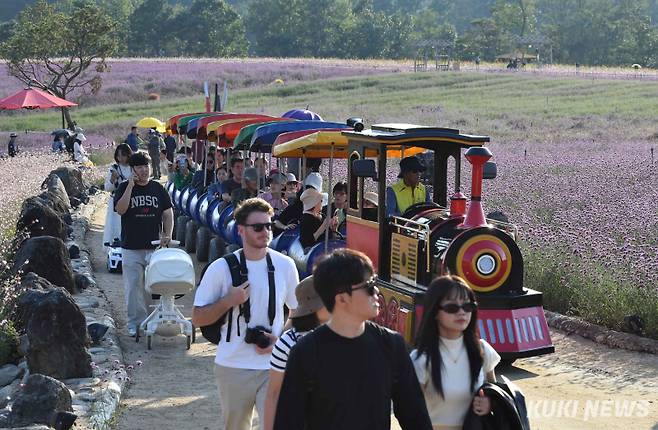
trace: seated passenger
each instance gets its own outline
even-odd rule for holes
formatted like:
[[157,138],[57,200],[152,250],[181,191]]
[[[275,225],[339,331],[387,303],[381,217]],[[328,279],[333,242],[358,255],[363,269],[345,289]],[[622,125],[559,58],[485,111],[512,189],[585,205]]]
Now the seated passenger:
[[322,242],[323,238],[328,227],[330,230],[330,239],[332,235],[331,230],[336,230],[336,218],[325,217],[323,220],[321,213],[324,195],[312,187],[304,191],[300,197],[304,211],[301,217],[300,224],[300,243],[305,248],[312,246],[317,243]]
[[420,183],[421,174],[425,169],[420,160],[414,156],[402,158],[400,165],[401,172],[398,176],[399,180],[391,186],[387,187],[386,194],[386,216],[401,216],[413,204],[431,201],[429,193],[424,184]]
[[238,204],[245,200],[250,198],[257,197],[259,192],[257,183],[258,179],[258,174],[256,168],[251,167],[244,170],[244,180],[245,184],[244,188],[239,188],[232,191],[231,198],[231,202],[234,208],[237,208]]
[[174,187],[178,190],[184,189],[187,185],[191,184],[194,173],[194,170],[189,169],[188,161],[185,154],[179,154],[175,160],[174,165],[174,172],[173,179]]
[[287,179],[285,175],[278,172],[271,175],[268,180],[269,182],[270,190],[264,193],[261,197],[271,205],[274,210],[274,217],[277,218],[284,209],[288,206],[288,202],[284,197],[284,188]]
[[330,210],[327,213],[327,207],[323,208],[323,215],[327,215],[325,214],[328,213],[332,214],[332,216],[337,218],[338,226],[346,219],[346,214],[345,210],[347,207],[347,186],[346,182],[337,182],[332,189],[332,193],[333,199]]
[[215,181],[215,164],[214,155],[209,152],[206,156],[205,165],[205,169],[195,172],[192,181],[191,186],[196,189],[198,195],[200,195],[205,192],[210,185]]
[[378,194],[370,191],[364,194],[363,201],[363,219],[377,222],[378,212]]
[[[304,190],[311,188],[313,188],[319,192],[322,191],[322,186],[323,180],[320,174],[316,172],[311,172],[305,180],[303,190],[298,191],[296,197],[293,202],[288,204],[287,208],[282,211],[279,217],[275,222],[274,229],[275,236],[283,230],[292,229],[299,223],[304,209],[300,197]],[[288,182],[290,183],[290,178],[288,178]]]
[[207,190],[209,195],[217,198],[221,198],[221,191],[222,183],[228,179],[228,175],[225,167],[220,167],[216,169],[215,174],[216,178],[215,182],[210,185]]
[[221,186],[221,195],[222,199],[226,202],[231,202],[231,195],[233,191],[242,187],[242,178],[244,170],[244,160],[240,157],[233,157],[231,161],[230,169],[232,177],[223,182]]

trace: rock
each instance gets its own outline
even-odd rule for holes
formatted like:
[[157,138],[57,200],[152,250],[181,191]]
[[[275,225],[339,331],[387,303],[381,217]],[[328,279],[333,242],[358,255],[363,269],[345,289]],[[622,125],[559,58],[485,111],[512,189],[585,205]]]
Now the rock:
[[39,374],[33,374],[28,378],[24,387],[17,394],[8,418],[13,427],[24,426],[34,423],[50,425],[55,414],[62,411],[72,411],[72,401],[70,393],[67,387],[62,383],[51,377]]
[[19,389],[21,381],[17,379],[10,384],[0,389],[0,408],[3,408],[13,399],[16,392]]
[[42,184],[42,189],[45,189],[49,196],[49,198],[55,202],[58,207],[62,209],[61,213],[68,213],[71,208],[70,201],[65,186],[59,176],[51,172]]
[[28,354],[29,350],[29,340],[27,336],[27,334],[24,334],[19,337],[19,341],[18,352],[22,357],[24,357]]
[[20,270],[24,272],[31,271],[46,279],[56,286],[62,287],[72,293],[76,292],[68,251],[63,241],[59,238],[45,236],[40,237],[32,237],[23,242],[16,254],[14,260],[14,265],[12,268],[12,274],[16,274]]
[[51,282],[33,272],[28,272],[21,276],[21,286],[23,290],[32,289],[46,290],[51,289],[55,287]]
[[72,259],[76,259],[80,258],[80,249],[78,245],[74,244],[68,247],[69,254],[69,258]]
[[[50,173],[58,176],[62,182],[69,199],[73,197],[78,198],[85,194],[87,188],[82,177],[82,173],[79,169],[70,167],[59,167]],[[73,205],[72,200],[70,205]]]
[[86,289],[91,286],[95,286],[95,281],[85,274],[77,273],[75,274],[74,275],[74,282],[76,287],[78,291],[81,291]]
[[50,236],[57,237],[63,240],[68,237],[69,227],[64,223],[60,217],[45,201],[38,197],[28,197],[23,203],[16,227],[17,232],[25,230],[29,233],[30,237],[45,236]]
[[69,293],[59,287],[46,292],[31,290],[32,300],[37,302],[32,304],[26,328],[30,346],[27,356],[28,365],[31,373],[39,373],[60,379],[92,377],[91,358],[86,348],[90,343],[86,325],[86,320],[82,312]]
[[16,365],[12,364],[6,364],[0,368],[0,386],[4,387],[4,386],[8,385],[17,378],[19,377],[22,372]]

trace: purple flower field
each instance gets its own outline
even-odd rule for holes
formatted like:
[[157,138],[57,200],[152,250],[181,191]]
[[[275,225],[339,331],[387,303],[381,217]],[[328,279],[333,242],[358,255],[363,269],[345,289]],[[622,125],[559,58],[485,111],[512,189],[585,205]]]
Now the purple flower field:
[[[188,96],[203,94],[203,82],[207,80],[210,84],[219,83],[221,93],[225,79],[231,91],[239,88],[278,85],[275,80],[279,79],[286,83],[332,78],[390,73],[408,70],[406,66],[390,61],[356,61],[309,59],[228,59],[224,60],[206,59],[113,59],[108,62],[110,66],[110,71],[102,74],[103,86],[97,95],[73,93],[69,99],[83,106],[89,106],[146,101],[150,93],[159,94],[162,99]],[[0,80],[0,99],[21,89],[24,85],[15,78],[7,77]],[[0,73],[4,75],[6,66],[1,64]]]

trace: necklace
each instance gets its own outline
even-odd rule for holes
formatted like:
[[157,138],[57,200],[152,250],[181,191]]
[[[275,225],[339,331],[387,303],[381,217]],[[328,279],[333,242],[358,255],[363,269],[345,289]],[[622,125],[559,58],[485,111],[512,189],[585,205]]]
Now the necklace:
[[460,358],[464,350],[463,345],[460,345],[459,350],[457,353],[456,358],[452,353],[451,355],[450,350],[447,344],[441,340],[440,343],[444,345],[443,351],[448,358],[454,363],[456,364]]

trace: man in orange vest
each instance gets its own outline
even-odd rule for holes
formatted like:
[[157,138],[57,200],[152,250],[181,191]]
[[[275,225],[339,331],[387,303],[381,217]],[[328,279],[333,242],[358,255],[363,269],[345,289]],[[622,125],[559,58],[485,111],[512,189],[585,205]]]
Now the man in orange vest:
[[401,216],[413,204],[431,201],[429,193],[424,184],[420,183],[421,174],[425,169],[421,161],[416,156],[410,156],[402,159],[400,163],[400,173],[398,176],[399,180],[391,186],[387,187],[386,198],[386,212],[387,216]]

